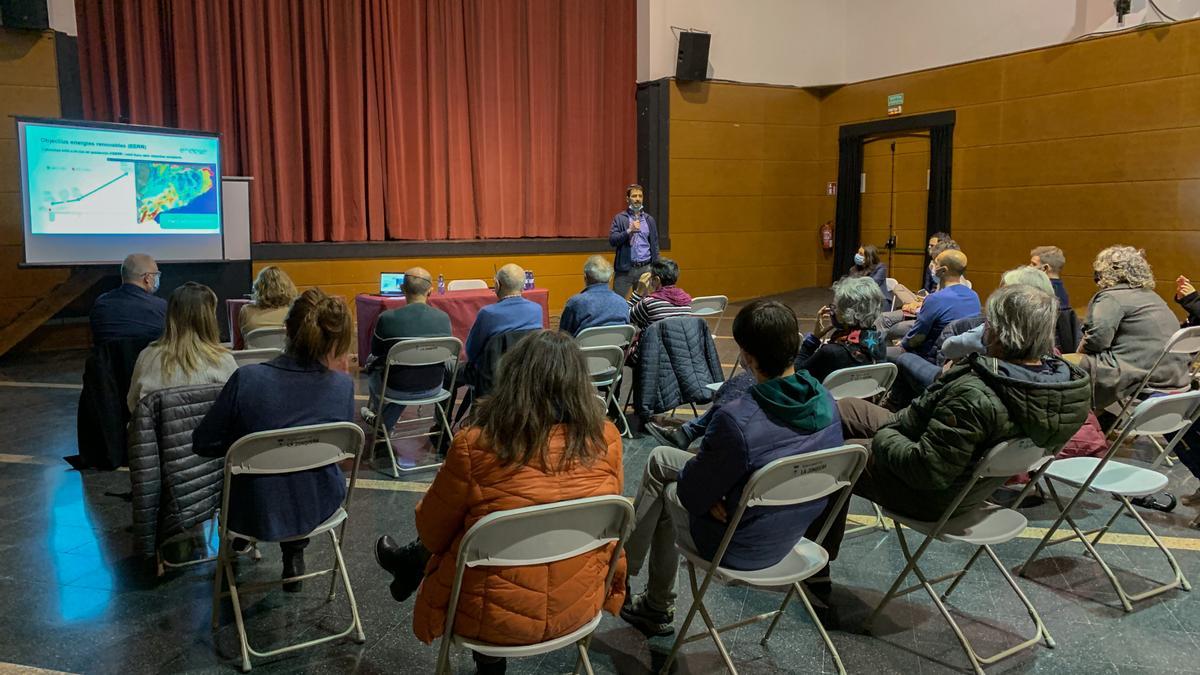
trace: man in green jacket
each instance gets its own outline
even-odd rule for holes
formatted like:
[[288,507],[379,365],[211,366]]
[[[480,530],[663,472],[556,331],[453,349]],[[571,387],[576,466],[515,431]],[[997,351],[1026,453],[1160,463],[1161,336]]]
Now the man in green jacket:
[[[861,442],[872,450],[869,464],[853,491],[896,513],[927,521],[937,520],[971,479],[971,470],[996,443],[1027,436],[1049,455],[1056,454],[1084,423],[1091,406],[1091,385],[1084,371],[1052,355],[1057,314],[1055,297],[1031,286],[1019,284],[998,289],[987,301],[986,356],[972,356],[968,361],[955,365],[912,404],[895,414],[865,401],[846,399],[838,403],[847,443]],[[1006,481],[1005,477],[981,480],[958,506],[956,515],[974,510]]]

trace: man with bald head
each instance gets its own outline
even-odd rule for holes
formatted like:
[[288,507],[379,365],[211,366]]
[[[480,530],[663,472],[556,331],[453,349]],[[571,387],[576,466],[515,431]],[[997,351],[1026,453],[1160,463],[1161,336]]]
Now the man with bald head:
[[90,316],[93,343],[97,345],[114,340],[125,339],[157,339],[164,330],[167,301],[153,294],[158,290],[161,276],[156,261],[149,255],[140,253],[127,255],[121,266],[121,286],[103,294],[95,301]]
[[496,285],[495,291],[499,299],[497,303],[481,308],[468,336],[465,347],[468,362],[477,361],[489,339],[497,335],[515,331],[536,330],[544,328],[542,307],[538,304],[521,297],[525,279],[525,271],[518,265],[510,263],[501,267],[497,272],[495,278]]
[[[901,341],[899,350],[916,354],[936,364],[937,356],[937,340],[946,326],[954,320],[980,315],[981,307],[979,296],[961,282],[967,266],[967,256],[960,250],[949,249],[939,253],[931,266],[931,271],[939,286],[939,290],[927,296],[916,316],[913,326]],[[889,360],[895,359],[900,352],[890,347]]]
[[[414,266],[405,272],[401,288],[407,301],[404,306],[383,312],[379,317],[373,332],[371,353],[365,368],[369,375],[369,387],[372,398],[370,408],[363,408],[363,418],[373,422],[373,412],[376,407],[376,398],[382,389],[382,379],[387,353],[392,346],[403,339],[431,337],[447,337],[452,335],[451,324],[448,314],[427,304],[433,284],[432,276],[428,270]],[[403,405],[389,404],[383,411],[385,428],[390,430],[396,423],[403,411]],[[401,398],[422,398],[413,394],[425,392],[406,392],[396,397]],[[431,396],[440,390],[440,384],[431,392]]]

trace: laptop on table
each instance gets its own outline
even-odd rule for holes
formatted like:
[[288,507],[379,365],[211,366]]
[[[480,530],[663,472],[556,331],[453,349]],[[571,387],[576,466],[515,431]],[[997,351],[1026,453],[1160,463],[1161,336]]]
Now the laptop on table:
[[402,273],[381,273],[380,282],[380,295],[387,296],[394,296],[403,295],[402,287],[405,275]]

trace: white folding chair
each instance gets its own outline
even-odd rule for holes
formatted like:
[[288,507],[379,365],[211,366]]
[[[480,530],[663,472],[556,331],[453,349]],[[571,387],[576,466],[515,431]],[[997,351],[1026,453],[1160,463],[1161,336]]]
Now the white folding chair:
[[895,310],[897,305],[898,299],[895,294],[896,290],[896,287],[900,285],[897,279],[888,276],[885,280],[885,286],[887,290],[892,296],[892,302],[889,308],[891,310]]
[[614,406],[616,391],[621,380],[625,356],[625,351],[617,346],[596,346],[582,348],[592,382],[597,389],[605,394],[603,398],[606,412],[615,407],[618,420],[622,426],[622,435],[631,435],[628,423],[623,413],[618,406]]
[[580,348],[604,346],[616,346],[626,350],[632,342],[637,328],[628,324],[600,326],[587,328],[579,332],[574,339]]
[[[1123,425],[1128,419],[1127,414],[1133,403],[1144,400],[1149,396],[1178,393],[1189,390],[1194,374],[1195,357],[1200,353],[1200,326],[1181,328],[1172,335],[1140,383],[1130,396],[1126,398],[1118,416],[1109,430],[1107,437],[1111,438],[1119,434]],[[1187,356],[1189,361],[1189,372],[1188,385],[1179,390],[1162,389],[1149,386],[1149,381],[1162,362],[1170,355]],[[1169,467],[1174,463],[1156,437],[1152,436],[1148,439],[1154,444],[1159,453],[1152,466],[1165,462]]]
[[[907,563],[867,621],[868,627],[891,600],[922,588],[927,592],[955,635],[968,657],[976,673],[983,674],[982,665],[994,663],[1045,640],[1048,647],[1053,648],[1055,644],[1037,611],[992,549],[992,545],[1008,542],[1017,537],[1027,526],[1027,518],[1015,510],[1050,463],[1043,450],[1028,439],[1021,438],[1000,443],[991,449],[972,471],[972,477],[936,522],[919,521],[884,509],[886,514],[896,523],[895,532]],[[1023,605],[1035,624],[1036,632],[1032,637],[990,656],[980,656],[951,615],[944,602],[982,554],[986,553]],[[986,503],[967,513],[953,515],[966,496],[985,478],[1006,478],[1030,470],[1035,474],[1018,497],[1013,509]],[[930,579],[917,563],[935,540],[970,544],[976,547],[973,555],[961,570]],[[911,552],[904,531],[905,527],[926,536],[915,552]],[[899,588],[911,572],[915,574],[920,583],[903,589]],[[951,579],[952,583],[940,597],[933,585]]]
[[[1138,404],[1118,438],[1102,457],[1075,457],[1056,461],[1046,472],[1046,483],[1060,514],[1020,569],[1022,576],[1042,550],[1048,546],[1078,539],[1092,558],[1097,562],[1115,590],[1125,611],[1132,611],[1132,603],[1180,587],[1189,592],[1191,588],[1170,551],[1131,504],[1130,498],[1157,493],[1166,486],[1168,478],[1156,471],[1117,461],[1112,459],[1118,448],[1128,439],[1151,436],[1173,436],[1162,453],[1170,452],[1179,443],[1189,427],[1200,417],[1200,391],[1156,397]],[[1132,516],[1164,555],[1174,573],[1174,578],[1169,582],[1136,594],[1128,594],[1096,547],[1123,511]],[[1103,527],[1082,532],[1070,513],[1088,491],[1114,496],[1120,503]],[[1073,498],[1064,506],[1053,486],[1055,480],[1078,488]],[[1074,533],[1053,540],[1057,530],[1065,520]]]
[[243,338],[246,349],[275,348],[282,350],[286,345],[286,329],[283,327],[264,327],[252,330],[245,334]]
[[447,291],[473,290],[485,290],[489,288],[487,282],[481,279],[460,279],[449,281],[447,285]]
[[[213,591],[212,626],[218,628],[221,598],[227,596],[231,599],[239,640],[243,673],[251,669],[250,655],[268,657],[340,639],[353,633],[356,643],[365,643],[365,636],[342,554],[336,529],[341,525],[344,538],[349,502],[355,486],[364,438],[362,429],[354,423],[340,422],[258,432],[244,436],[233,444],[225,459],[222,508],[219,513],[218,559]],[[230,529],[228,520],[230,497],[235,476],[280,475],[335,465],[346,460],[354,461],[345,498],[341,506],[325,521],[308,533],[282,541],[308,539],[327,532],[330,536],[335,560],[334,567],[285,579],[249,584],[238,584],[233,563],[235,556],[232,545],[234,537],[244,539],[254,544],[264,540]],[[336,584],[339,577],[344,585],[351,615],[351,623],[341,632],[261,652],[250,646],[245,629],[240,595],[331,573],[328,601],[334,600]],[[222,591],[223,578],[229,591]]]
[[703,296],[692,299],[691,307],[693,316],[699,316],[707,319],[714,316],[717,316],[717,322],[712,331],[712,337],[716,339],[720,329],[728,303],[728,296],[720,295]]
[[605,595],[610,587],[624,545],[632,529],[635,514],[631,501],[619,495],[606,495],[539,505],[491,513],[478,521],[464,535],[459,547],[454,580],[451,591],[435,674],[450,673],[450,649],[452,645],[492,657],[525,657],[543,654],[574,644],[578,653],[575,673],[582,667],[588,675],[593,673],[587,650],[593,633],[600,623],[603,610],[598,610],[594,618],[570,633],[539,643],[528,645],[495,645],[461,637],[453,632],[464,572],[469,567],[514,567],[549,564],[588,553],[614,543],[603,588]]
[[238,367],[266,362],[271,360],[283,353],[282,348],[272,347],[266,347],[262,348],[237,350],[232,350],[231,352]]
[[[793,506],[829,497],[840,492],[832,513],[840,512],[867,461],[867,450],[858,444],[845,446],[778,459],[757,470],[750,477],[714,556],[709,560],[677,542],[677,547],[686,562],[694,600],[661,672],[666,674],[682,645],[711,636],[729,672],[736,674],[736,669],[719,635],[722,632],[767,619],[773,619],[760,644],[765,646],[793,596],[797,595],[803,603],[840,673],[845,673],[840,657],[800,583],[825,567],[830,557],[821,544],[834,520],[828,519],[815,540],[801,538],[783,560],[765,569],[749,571],[736,570],[719,566],[747,508]],[[713,578],[725,583],[737,583],[760,588],[788,586],[788,590],[779,609],[718,628],[702,601]],[[686,634],[698,611],[708,630],[691,636]],[[706,572],[703,582],[697,586],[696,567]]]
[[919,300],[921,296],[915,294],[904,285],[893,279],[888,278],[889,288],[893,294],[893,302],[892,309],[894,310],[899,306],[915,302]]
[[[835,401],[849,398],[869,400],[887,393],[897,378],[898,370],[896,364],[885,362],[841,369],[830,373],[821,384],[829,391]],[[878,529],[886,531],[888,526],[878,505],[872,504],[875,517],[874,522],[847,529],[844,534],[851,535]]]
[[[391,428],[383,428],[384,408],[390,404],[420,407],[431,404],[435,411],[433,415],[419,417],[400,421],[396,424],[406,426],[432,421],[441,425],[442,439],[449,439],[452,435],[449,419],[441,404],[453,396],[459,356],[462,350],[462,343],[454,337],[400,339],[389,348],[384,367],[381,390],[376,402],[374,412],[375,416],[372,438],[385,444],[392,467],[392,477],[439,468],[443,461],[429,462],[408,467],[402,466],[396,461]],[[425,431],[397,436],[395,440],[429,437],[440,433],[435,431]],[[443,376],[448,368],[451,373],[449,390],[443,386]],[[434,389],[438,390],[436,394],[425,395]]]

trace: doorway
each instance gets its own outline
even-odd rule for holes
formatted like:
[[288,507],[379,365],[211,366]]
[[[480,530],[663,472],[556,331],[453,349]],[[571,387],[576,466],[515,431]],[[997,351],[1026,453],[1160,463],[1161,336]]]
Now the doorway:
[[865,183],[860,206],[860,244],[876,246],[881,260],[887,267],[889,276],[915,291],[921,286],[925,261],[930,155],[929,132],[898,132],[863,139],[863,179]]

